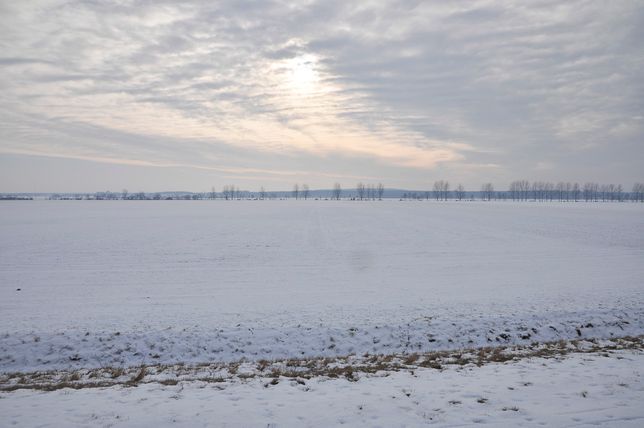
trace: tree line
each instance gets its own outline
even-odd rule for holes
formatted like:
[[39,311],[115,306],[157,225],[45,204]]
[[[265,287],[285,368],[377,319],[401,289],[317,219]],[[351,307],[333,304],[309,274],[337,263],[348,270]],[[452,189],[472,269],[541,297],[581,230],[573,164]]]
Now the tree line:
[[[625,201],[644,202],[644,183],[635,183],[629,193],[621,184],[603,184],[588,182],[581,185],[576,182],[556,182],[518,180],[511,182],[508,190],[496,190],[492,182],[484,183],[479,190],[466,190],[462,184],[458,184],[453,190],[447,180],[439,180],[434,182],[432,190],[422,191],[389,191],[389,197],[404,199],[429,199],[433,197],[436,201],[476,199],[483,200],[544,201],[574,202],[578,201],[595,202],[621,202]],[[197,193],[183,192],[131,193],[126,189],[119,192],[106,191],[93,194],[51,194],[48,199],[138,200],[185,200],[220,199],[227,200],[250,199],[262,200],[267,199],[310,199],[314,193],[317,199],[382,200],[385,196],[385,186],[381,183],[373,184],[358,182],[355,188],[344,191],[339,183],[335,183],[329,192],[311,191],[309,184],[295,184],[290,192],[285,191],[269,192],[262,186],[258,192],[245,191],[234,185],[225,185],[219,193],[213,186],[209,192]]]
[[566,202],[577,201],[596,202],[601,201],[605,202],[614,201],[620,202],[629,200],[637,202],[644,202],[644,183],[635,183],[630,193],[626,192],[621,184],[601,184],[587,181],[582,187],[579,183],[563,182],[556,183],[540,181],[531,182],[524,180],[513,181],[507,190],[496,191],[492,182],[484,183],[478,191],[471,191],[467,192],[462,184],[458,184],[455,189],[451,192],[449,181],[439,180],[434,182],[433,191],[415,192],[406,192],[402,195],[402,199],[423,199],[429,199],[433,196],[436,201],[455,200],[464,200],[469,193],[469,199],[492,200],[535,201],[553,201]]
[[628,195],[621,184],[601,184],[593,182],[586,182],[582,187],[579,183],[563,182],[554,183],[548,182],[538,181],[530,183],[526,180],[519,180],[511,183],[509,190],[510,199],[523,201],[527,200],[540,201],[555,201],[566,202],[583,200],[587,202],[594,201],[624,201],[629,199],[642,202],[644,195],[643,196],[644,183],[635,183],[632,192]]

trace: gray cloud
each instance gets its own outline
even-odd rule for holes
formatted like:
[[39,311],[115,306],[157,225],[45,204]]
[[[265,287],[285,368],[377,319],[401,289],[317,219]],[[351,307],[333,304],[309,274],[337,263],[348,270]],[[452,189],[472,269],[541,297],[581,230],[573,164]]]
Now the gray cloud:
[[[271,177],[269,171],[315,172],[298,178],[327,187],[331,175],[377,177],[400,186],[421,187],[440,177],[476,186],[482,181],[497,181],[500,187],[515,178],[639,181],[644,150],[643,66],[644,8],[635,1],[510,2],[485,0],[456,2],[379,1],[354,3],[339,1],[287,2],[276,1],[150,2],[141,0],[114,4],[84,1],[51,1],[5,4],[0,19],[0,82],[2,105],[0,155],[44,156],[125,163],[147,169],[172,164],[187,169],[211,168],[213,180],[224,179],[222,171],[239,171],[240,181],[249,169],[256,171],[249,187]],[[195,189],[204,173],[195,174]]]

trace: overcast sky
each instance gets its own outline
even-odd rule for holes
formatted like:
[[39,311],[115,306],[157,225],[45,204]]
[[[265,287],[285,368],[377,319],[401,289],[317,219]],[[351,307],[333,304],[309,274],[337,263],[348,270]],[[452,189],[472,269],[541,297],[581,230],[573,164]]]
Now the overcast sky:
[[335,181],[352,188],[357,181],[385,183],[386,187],[430,188],[434,180],[445,179],[475,191],[488,180],[503,189],[514,179],[595,181],[625,185],[644,180],[644,4],[640,1],[301,1],[239,1],[169,2],[143,0],[110,2],[94,1],[0,1],[0,191],[10,191],[183,190],[202,191],[232,183],[244,189],[290,189],[295,182],[307,183],[313,188],[330,188]]

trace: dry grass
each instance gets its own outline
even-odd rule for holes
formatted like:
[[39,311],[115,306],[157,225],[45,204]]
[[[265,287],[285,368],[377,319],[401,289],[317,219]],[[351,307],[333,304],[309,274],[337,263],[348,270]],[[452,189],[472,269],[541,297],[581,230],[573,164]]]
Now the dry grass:
[[281,379],[290,379],[304,385],[309,378],[320,377],[357,381],[362,377],[404,370],[413,371],[423,368],[442,370],[448,367],[479,366],[492,363],[500,364],[523,358],[560,358],[570,353],[593,353],[609,356],[615,350],[644,350],[644,336],[615,338],[599,342],[592,339],[549,342],[520,346],[506,346],[406,354],[348,356],[333,358],[310,358],[249,362],[240,361],[231,363],[218,362],[189,365],[180,363],[172,365],[155,365],[132,367],[108,367],[67,371],[58,370],[23,373],[17,372],[0,374],[0,390],[5,392],[26,389],[52,391],[64,388],[76,389],[109,387],[114,385],[135,386],[147,383],[156,383],[164,385],[174,385],[186,381],[199,381],[209,383],[221,383],[256,379],[270,379],[264,386],[277,385]]

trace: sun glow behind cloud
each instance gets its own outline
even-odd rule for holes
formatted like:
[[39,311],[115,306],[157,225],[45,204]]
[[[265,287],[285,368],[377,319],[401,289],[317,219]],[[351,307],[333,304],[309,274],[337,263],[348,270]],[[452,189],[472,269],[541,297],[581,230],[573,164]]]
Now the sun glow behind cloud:
[[286,73],[287,80],[286,84],[294,92],[306,95],[321,90],[320,85],[321,85],[316,56],[309,54],[304,54],[285,61]]
[[252,7],[242,2],[192,3],[148,3],[135,1],[114,6],[82,2],[5,3],[0,14],[2,54],[0,58],[0,153],[27,153],[158,166],[181,165],[187,168],[240,171],[304,171],[303,162],[319,176],[381,176],[386,182],[402,176],[400,185],[449,171],[459,177],[492,165],[511,179],[527,170],[540,173],[544,161],[557,173],[567,156],[591,154],[584,163],[606,158],[608,144],[621,144],[623,154],[642,136],[641,104],[633,94],[641,93],[641,80],[634,77],[642,56],[627,51],[637,37],[636,20],[624,18],[637,13],[638,8],[590,2],[567,4],[553,10],[519,5],[498,5],[485,2],[372,3],[318,2],[285,4],[268,1]]

